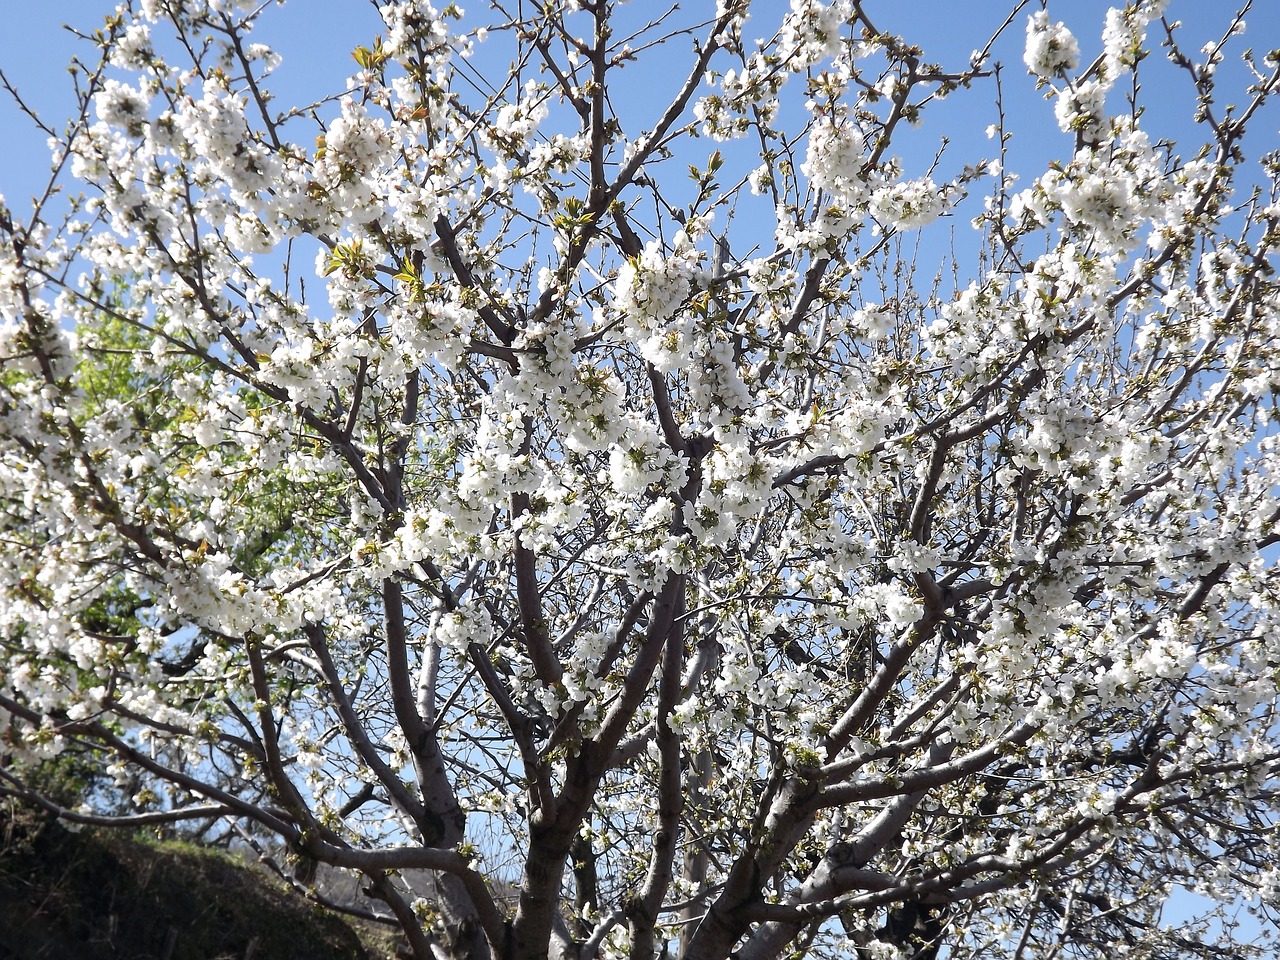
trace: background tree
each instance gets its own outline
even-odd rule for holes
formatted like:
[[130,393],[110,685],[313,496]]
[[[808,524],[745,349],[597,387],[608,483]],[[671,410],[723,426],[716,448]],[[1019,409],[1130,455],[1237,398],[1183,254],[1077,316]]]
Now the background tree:
[[[54,185],[74,177],[88,192],[61,220],[50,189],[27,219],[0,212],[0,639],[5,793],[39,801],[74,823],[194,824],[280,838],[306,861],[356,870],[420,957],[915,956],[1244,956],[1229,923],[1161,917],[1172,890],[1253,905],[1269,925],[1277,888],[1277,436],[1280,318],[1271,262],[1280,234],[1276,153],[1245,149],[1279,80],[1276,52],[1235,51],[1242,15],[1202,49],[1148,0],[1106,14],[1099,57],[1085,65],[1075,36],[1033,3],[1016,3],[969,62],[939,66],[857,0],[698,4],[692,12],[594,0],[493,1],[482,11],[391,1],[344,91],[305,107],[280,106],[268,92],[276,56],[250,34],[277,14],[244,0],[129,0],[95,36],[102,62],[80,74],[81,114],[56,145]],[[950,95],[985,105],[1012,81],[990,55],[998,35],[1026,27],[1025,62],[1063,132],[1061,157],[1022,186],[1003,168],[1013,119],[996,110],[991,157],[900,159],[892,144]],[[133,810],[60,805],[31,773],[53,756],[79,757],[128,783]],[[1196,123],[1177,145],[1146,124],[1139,68],[1183,98]],[[1248,77],[1226,103],[1215,84],[1230,56]],[[400,872],[434,870],[432,891],[410,891]]]

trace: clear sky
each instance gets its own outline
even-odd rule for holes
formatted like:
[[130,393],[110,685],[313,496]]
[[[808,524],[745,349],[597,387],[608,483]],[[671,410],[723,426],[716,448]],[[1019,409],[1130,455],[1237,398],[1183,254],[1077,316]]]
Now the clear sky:
[[[0,68],[47,121],[56,126],[75,108],[67,65],[74,54],[91,61],[96,51],[61,27],[66,22],[90,33],[114,6],[107,0],[0,0]],[[343,79],[357,68],[349,53],[357,44],[368,43],[381,27],[373,5],[363,0],[290,0],[282,10],[267,10],[258,35],[284,56],[270,84],[281,103],[300,103],[340,89]],[[1012,9],[1012,0],[869,0],[864,6],[880,28],[897,32],[923,47],[928,59],[959,68]],[[1011,143],[1011,168],[1033,175],[1050,159],[1070,157],[1070,139],[1055,128],[1050,105],[1041,100],[1021,61],[1026,16],[1024,12],[1009,29],[995,53],[1005,64],[1005,104],[1017,135]],[[957,166],[995,153],[983,132],[995,117],[993,87],[985,83],[934,108],[921,128],[894,141],[910,167],[931,160],[944,133],[953,143],[949,153]],[[5,96],[0,103],[0,192],[20,217],[32,192],[41,188],[48,169],[48,152],[43,139]],[[1193,101],[1185,77],[1162,77],[1155,95],[1149,85],[1147,122],[1164,135],[1186,133]],[[1225,0],[1171,0],[1167,16],[1183,20],[1191,51],[1212,36],[1220,36],[1236,5]],[[1049,4],[1052,17],[1066,20],[1080,42],[1085,64],[1100,50],[1100,33],[1106,9],[1122,0],[1058,0]],[[1280,46],[1280,0],[1259,0],[1250,12],[1244,45],[1263,51]],[[788,5],[786,0],[757,0],[752,14],[759,23],[775,22]],[[1277,141],[1264,149],[1280,146],[1274,121],[1259,131]],[[692,11],[702,4],[710,14],[713,0],[689,0],[683,5]],[[1223,66],[1223,89],[1238,89],[1229,80],[1233,64]],[[637,102],[642,106],[655,98],[637,85]],[[631,12],[644,8],[650,0],[632,0]],[[481,0],[461,4],[480,14]],[[483,53],[475,62],[483,70]]]
[[[48,124],[58,129],[75,108],[73,81],[66,68],[75,55],[89,63],[95,62],[97,52],[89,42],[75,38],[64,24],[90,34],[116,6],[111,0],[0,0],[0,69]],[[295,0],[283,11],[270,11],[266,25],[273,27],[264,38],[285,58],[272,84],[282,98],[302,100],[339,88],[344,78],[358,68],[349,55],[356,45],[370,41],[380,25],[374,8],[363,0]],[[42,187],[49,168],[49,152],[43,138],[15,107],[10,96],[0,104],[0,192],[17,215],[25,206],[25,198]]]

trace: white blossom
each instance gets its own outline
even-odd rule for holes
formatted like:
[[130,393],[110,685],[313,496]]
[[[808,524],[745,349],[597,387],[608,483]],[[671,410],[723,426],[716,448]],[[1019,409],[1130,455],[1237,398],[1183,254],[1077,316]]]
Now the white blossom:
[[1079,64],[1080,51],[1078,43],[1070,31],[1061,21],[1051,23],[1048,11],[1040,10],[1029,16],[1026,31],[1026,41],[1024,61],[1029,71],[1042,79],[1051,80],[1076,69]]

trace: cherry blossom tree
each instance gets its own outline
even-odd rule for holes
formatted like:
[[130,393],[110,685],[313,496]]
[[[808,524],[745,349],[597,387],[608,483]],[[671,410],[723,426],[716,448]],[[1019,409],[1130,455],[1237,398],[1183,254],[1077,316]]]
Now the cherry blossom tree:
[[[1249,904],[1264,935],[1279,900],[1277,682],[1280,677],[1280,441],[1273,418],[1280,381],[1280,155],[1274,148],[1277,53],[1244,49],[1242,11],[1202,48],[1157,0],[1112,9],[1087,35],[1034,2],[1009,3],[967,62],[938,64],[861,0],[622,5],[618,0],[492,0],[480,10],[401,0],[379,6],[346,86],[301,106],[275,100],[269,32],[307,9],[248,0],[126,0],[91,39],[101,60],[77,69],[80,116],[54,138],[54,177],[30,213],[0,206],[0,793],[39,803],[71,824],[192,828],[208,838],[275,838],[301,860],[354,871],[416,958],[1141,957],[1250,956],[1229,910]],[[986,156],[893,147],[957,98],[992,123]],[[1000,106],[1013,86],[1041,89],[1055,160],[1019,180],[1007,164],[1020,117]],[[41,771],[60,761],[88,765],[118,783],[70,803],[41,791]],[[1177,139],[1146,116],[1151,86],[1182,103]],[[1010,38],[1026,58],[1000,66],[993,51]],[[1204,911],[1165,908],[1184,889]]]

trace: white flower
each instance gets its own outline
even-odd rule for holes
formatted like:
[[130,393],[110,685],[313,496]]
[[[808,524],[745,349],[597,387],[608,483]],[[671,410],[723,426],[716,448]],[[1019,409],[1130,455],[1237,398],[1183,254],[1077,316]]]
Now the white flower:
[[920,618],[922,611],[920,604],[902,592],[892,591],[886,599],[885,606],[885,616],[889,622],[898,627],[904,627],[912,625]]
[[1076,39],[1061,21],[1050,24],[1048,12],[1041,10],[1029,17],[1026,34],[1026,44],[1024,60],[1030,72],[1043,79],[1051,79],[1078,67],[1080,51]]
[[895,320],[892,311],[876,305],[870,304],[854,312],[852,319],[852,326],[868,339],[874,341],[883,340],[892,331]]
[[1105,58],[1110,74],[1118,74],[1131,68],[1136,64],[1137,54],[1145,36],[1145,21],[1138,16],[1135,11],[1113,8],[1108,11],[1102,36]]
[[1057,97],[1055,105],[1055,116],[1061,131],[1076,133],[1079,139],[1086,143],[1097,143],[1105,134],[1105,96],[1109,86],[1095,79],[1077,84],[1072,88],[1062,91]]
[[866,189],[860,177],[866,158],[866,145],[860,130],[850,122],[837,124],[826,119],[815,124],[810,136],[802,171],[817,188],[824,189],[848,199],[857,199]]
[[114,80],[109,79],[103,84],[103,89],[94,96],[94,106],[99,117],[104,123],[135,132],[147,117],[149,102],[146,96],[140,91]]
[[752,193],[757,196],[764,194],[773,185],[773,176],[771,167],[767,164],[762,164],[754,169],[747,179]]
[[915,180],[901,181],[876,191],[871,200],[872,215],[883,225],[891,225],[900,230],[914,229],[925,226],[937,219],[947,208],[946,202],[932,178],[925,177]]
[[129,25],[112,50],[110,56],[110,61],[113,66],[125,69],[144,69],[148,60],[154,55],[152,48],[149,29],[144,23],[134,23]]

